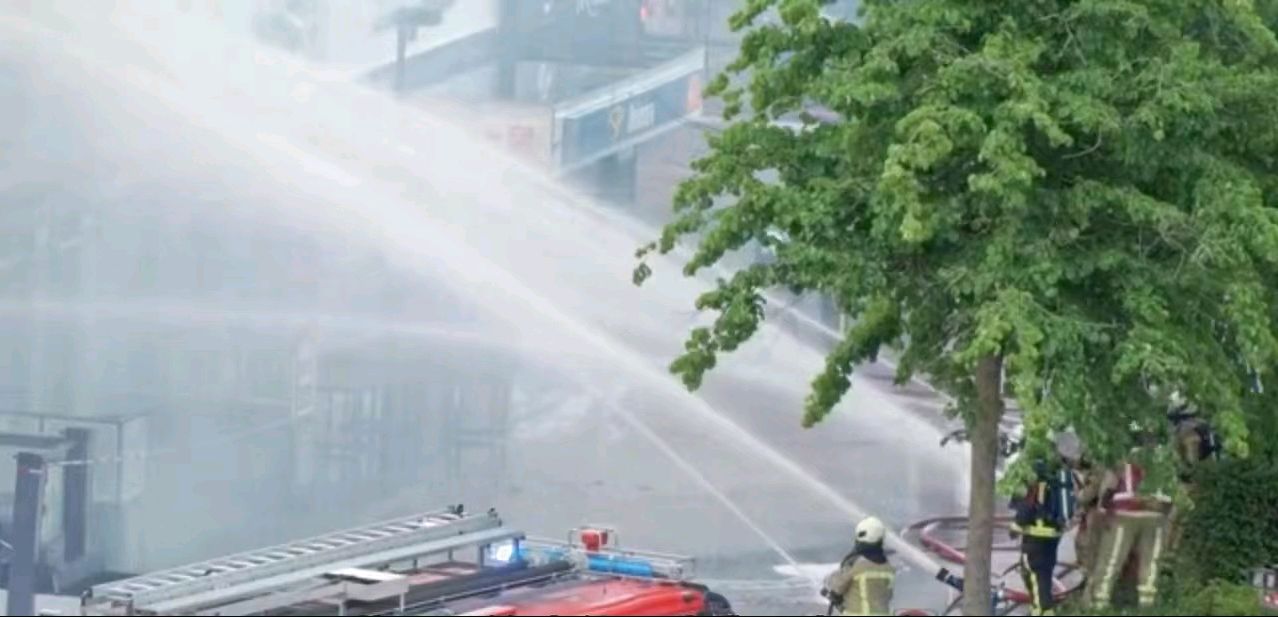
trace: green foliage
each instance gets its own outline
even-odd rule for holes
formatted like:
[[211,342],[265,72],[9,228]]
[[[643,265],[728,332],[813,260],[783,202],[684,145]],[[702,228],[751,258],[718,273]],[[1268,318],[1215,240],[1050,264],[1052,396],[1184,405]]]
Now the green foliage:
[[1178,579],[1190,583],[1219,579],[1228,582],[1246,582],[1251,570],[1261,565],[1278,563],[1278,460],[1265,460],[1254,457],[1248,460],[1231,460],[1204,467],[1196,474],[1197,485],[1193,497],[1194,507],[1186,517],[1182,542],[1175,568]]
[[1218,581],[1214,581],[1208,584],[1194,588],[1149,608],[1117,608],[1101,611],[1082,611],[1074,612],[1066,611],[1061,614],[1136,616],[1256,616],[1263,615],[1256,589],[1247,585],[1226,583]]
[[[1179,387],[1208,411],[1234,453],[1245,454],[1251,377],[1270,375],[1278,357],[1278,173],[1278,42],[1266,24],[1273,2],[1185,0],[1029,0],[1012,4],[953,0],[866,0],[861,25],[822,19],[818,0],[750,0],[732,21],[747,31],[735,63],[710,88],[726,101],[733,124],[711,140],[711,150],[676,194],[676,219],[643,251],[669,252],[682,237],[696,233],[701,240],[684,273],[693,274],[752,241],[769,246],[778,259],[735,273],[697,301],[697,308],[719,312],[713,327],[695,329],[672,370],[695,389],[721,352],[731,352],[755,333],[763,316],[763,291],[776,286],[831,295],[854,324],[813,382],[802,421],[809,426],[824,418],[848,390],[850,372],[889,344],[901,348],[898,379],[923,372],[969,413],[974,402],[973,368],[981,357],[1003,357],[1015,395],[1033,426],[1074,426],[1097,459],[1114,459],[1127,450],[1123,430],[1131,421],[1159,422],[1162,408],[1149,389]],[[814,104],[836,111],[844,121],[793,132],[770,122]],[[758,16],[773,8],[781,19],[757,26]],[[635,282],[651,274],[641,263]]]
[[1212,581],[1188,598],[1184,604],[1194,615],[1231,615],[1238,616],[1262,614],[1257,590],[1249,585]]
[[1212,581],[1185,599],[1182,605],[1189,610],[1189,614],[1198,615],[1213,615],[1254,616],[1262,615],[1257,589],[1249,585]]
[[[722,352],[731,352],[752,336],[763,318],[764,292],[775,286],[832,296],[852,325],[813,381],[802,419],[806,427],[821,421],[847,392],[853,369],[889,346],[899,349],[898,380],[920,373],[954,398],[970,429],[988,426],[992,413],[977,414],[977,366],[1003,365],[1025,418],[1031,451],[1040,451],[1049,428],[1074,427],[1096,463],[1111,463],[1129,452],[1128,425],[1164,425],[1165,402],[1153,393],[1178,389],[1206,412],[1234,455],[1247,454],[1249,424],[1275,413],[1252,385],[1271,379],[1278,362],[1278,43],[1271,28],[1275,0],[1026,0],[1011,3],[962,0],[865,0],[859,25],[821,18],[818,0],[748,0],[732,22],[746,31],[738,59],[712,83],[709,94],[723,97],[731,122],[675,195],[676,219],[641,254],[671,251],[686,235],[700,238],[683,272],[692,275],[751,243],[767,246],[777,259],[733,273],[697,301],[697,308],[719,313],[712,326],[694,330],[671,370],[696,389]],[[835,111],[843,121],[791,130],[772,122],[817,105]],[[983,539],[973,545],[971,605],[983,602]],[[974,488],[994,466],[989,439],[974,451]],[[1171,471],[1166,452],[1152,451],[1153,469]],[[637,284],[652,273],[642,262],[634,274]],[[976,516],[972,529],[987,533],[989,521]],[[779,18],[760,25],[765,11]]]
[[1262,393],[1248,398],[1245,408],[1248,431],[1251,437],[1249,449],[1253,456],[1270,461],[1278,461],[1278,381],[1271,378],[1270,383],[1264,386]]

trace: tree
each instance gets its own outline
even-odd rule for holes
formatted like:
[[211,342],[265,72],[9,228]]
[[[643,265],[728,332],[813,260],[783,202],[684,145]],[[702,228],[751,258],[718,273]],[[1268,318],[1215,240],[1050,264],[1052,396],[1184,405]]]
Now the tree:
[[[751,242],[769,246],[777,259],[736,271],[698,299],[697,308],[719,312],[712,327],[695,329],[670,369],[694,390],[722,352],[731,352],[754,334],[763,318],[764,291],[776,286],[831,295],[852,324],[815,379],[802,417],[805,427],[818,423],[846,393],[853,368],[891,347],[899,351],[898,381],[920,373],[953,397],[973,439],[967,614],[984,614],[987,609],[998,423],[1004,412],[999,376],[1003,370],[1024,413],[1031,451],[1044,447],[1048,429],[1073,426],[1093,454],[1106,461],[1123,456],[1128,425],[1163,423],[1164,394],[1176,387],[1209,412],[1235,453],[1244,453],[1247,429],[1243,408],[1254,380],[1275,368],[1278,273],[1278,175],[1274,174],[1278,139],[1278,42],[1249,0],[1029,0],[1012,4],[958,0],[865,0],[859,25],[820,18],[818,0],[752,0],[732,18],[735,30],[747,29],[737,60],[712,82],[707,94],[724,98],[730,122],[676,193],[674,221],[638,257],[671,251],[685,235],[700,239],[683,272],[690,276]],[[835,111],[844,121],[790,130],[771,122],[815,104]],[[642,260],[634,276],[639,284],[652,272]],[[780,19],[756,23],[774,8]]]

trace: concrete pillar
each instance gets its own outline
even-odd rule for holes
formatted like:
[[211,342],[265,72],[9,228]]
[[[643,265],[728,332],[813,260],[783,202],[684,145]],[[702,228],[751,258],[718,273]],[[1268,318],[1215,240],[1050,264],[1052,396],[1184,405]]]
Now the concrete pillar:
[[[64,537],[64,561],[69,564],[85,556],[88,544],[88,525],[90,496],[89,465],[72,465],[62,468],[63,500],[62,514],[63,518],[62,525]],[[72,443],[67,455],[68,461],[87,460],[90,453],[90,431],[82,428],[68,428],[64,433]]]
[[17,469],[12,520],[12,535],[13,555],[10,561],[6,615],[35,615],[36,571],[40,541],[40,514],[43,508],[44,485],[47,468],[45,459],[37,454],[22,451],[17,457]]
[[500,47],[498,56],[496,93],[498,98],[502,100],[513,100],[516,95],[517,74],[516,67],[518,59],[519,43],[517,31],[518,26],[519,2],[528,0],[499,0],[498,16],[499,42]]

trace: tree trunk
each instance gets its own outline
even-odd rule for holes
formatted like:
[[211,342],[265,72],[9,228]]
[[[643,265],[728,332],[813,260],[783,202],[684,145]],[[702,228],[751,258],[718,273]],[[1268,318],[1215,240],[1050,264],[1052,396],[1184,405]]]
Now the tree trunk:
[[1004,408],[1000,385],[1002,360],[996,356],[987,356],[979,362],[974,376],[978,402],[969,431],[971,452],[969,514],[969,529],[967,541],[963,607],[964,615],[989,615],[991,610],[991,576],[995,495],[995,482],[998,448],[999,423],[1004,413]]

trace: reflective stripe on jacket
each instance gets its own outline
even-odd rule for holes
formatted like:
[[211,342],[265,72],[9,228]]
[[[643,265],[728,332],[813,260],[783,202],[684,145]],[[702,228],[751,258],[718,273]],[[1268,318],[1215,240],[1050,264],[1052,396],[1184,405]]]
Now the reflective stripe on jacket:
[[1047,493],[1049,487],[1046,481],[1038,480],[1024,495],[1013,500],[1011,504],[1014,511],[1014,519],[1011,525],[1012,531],[1028,537],[1045,538],[1058,538],[1062,536],[1064,531],[1059,523],[1049,520],[1046,511]]
[[842,566],[827,579],[826,586],[831,592],[841,595],[843,599],[842,611],[844,615],[892,615],[890,607],[893,594],[895,570],[889,563],[876,563],[864,558],[858,558]]
[[1106,510],[1127,514],[1158,514],[1170,507],[1171,499],[1160,493],[1148,496],[1140,494],[1139,489],[1145,477],[1144,471],[1140,466],[1130,463],[1125,463],[1108,478],[1112,493],[1104,505]]

